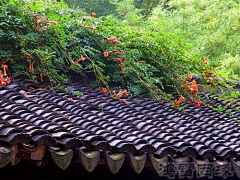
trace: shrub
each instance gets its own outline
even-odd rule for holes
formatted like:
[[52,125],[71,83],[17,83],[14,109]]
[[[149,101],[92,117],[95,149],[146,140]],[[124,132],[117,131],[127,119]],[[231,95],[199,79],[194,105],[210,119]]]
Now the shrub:
[[[88,82],[96,87],[106,87],[110,90],[119,89],[128,89],[129,94],[134,95],[147,91],[155,98],[159,100],[163,99],[172,102],[170,92],[176,92],[179,94],[191,95],[188,91],[184,91],[182,84],[189,72],[193,72],[197,74],[203,73],[207,70],[197,63],[197,60],[189,55],[188,48],[180,37],[168,32],[168,29],[160,28],[152,23],[142,21],[138,19],[137,23],[132,23],[124,19],[131,20],[130,16],[125,16],[125,18],[112,18],[113,16],[107,16],[102,19],[95,17],[95,14],[88,14],[79,8],[72,9],[64,2],[47,1],[43,2],[32,2],[12,0],[10,1],[3,0],[0,4],[1,27],[0,34],[1,47],[0,50],[0,57],[3,61],[8,58],[12,59],[7,62],[12,72],[13,76],[25,75],[31,80],[37,82],[45,81],[45,78],[49,79],[53,85],[70,82],[69,71],[73,71],[79,74]],[[208,66],[209,74],[211,69]],[[138,10],[133,13],[137,14]]]
[[[177,35],[186,40],[187,43],[191,45],[191,49],[190,47],[189,50],[193,56],[200,60],[203,57],[209,57],[211,65],[216,67],[221,65],[221,63],[225,63],[222,65],[223,71],[228,71],[226,63],[229,56],[235,57],[240,50],[239,36],[240,24],[239,26],[240,12],[239,14],[240,5],[237,1],[233,0],[226,1],[222,0],[218,1],[215,0],[211,1],[207,1],[191,0],[187,1],[183,0],[172,0],[167,3],[169,7],[165,9],[161,6],[156,7],[151,16],[149,20],[159,27],[162,31],[169,31]],[[229,73],[228,78],[233,78],[232,73]],[[235,77],[238,76],[238,74],[235,74]]]

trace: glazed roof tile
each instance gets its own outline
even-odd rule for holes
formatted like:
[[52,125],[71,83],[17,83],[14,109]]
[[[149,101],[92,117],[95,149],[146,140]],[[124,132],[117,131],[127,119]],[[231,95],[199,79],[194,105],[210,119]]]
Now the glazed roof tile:
[[[30,87],[36,88],[49,88],[50,83],[36,84],[21,80],[17,80],[6,87],[0,87],[0,147],[5,147],[4,142],[12,146],[21,151],[21,144],[26,146],[35,145],[39,150],[41,146],[46,146],[45,150],[51,153],[53,159],[60,168],[65,169],[66,167],[59,164],[57,158],[67,157],[72,158],[74,152],[78,151],[80,153],[79,158],[89,152],[97,152],[105,154],[106,161],[108,169],[113,172],[111,159],[121,162],[126,158],[130,158],[130,162],[135,172],[141,172],[136,169],[134,156],[139,156],[142,164],[146,163],[145,155],[149,155],[148,161],[151,161],[153,169],[158,173],[156,166],[154,156],[158,156],[162,160],[171,159],[175,162],[180,163],[182,157],[184,161],[197,163],[204,160],[214,161],[218,160],[230,162],[232,167],[239,168],[236,164],[240,155],[240,124],[232,118],[228,116],[226,112],[217,112],[207,107],[203,106],[197,107],[191,104],[184,104],[185,113],[180,110],[176,109],[166,102],[156,102],[145,96],[138,96],[139,101],[136,103],[136,98],[132,98],[125,95],[123,98],[129,102],[125,103],[114,99],[108,94],[101,94],[101,92],[92,88],[81,82],[76,82],[68,86],[75,91],[82,91],[83,97],[78,97],[70,92],[66,92],[62,90],[57,90],[54,92],[50,90],[43,91],[30,89]],[[239,106],[234,105],[232,109],[233,114],[236,118],[240,117]],[[210,102],[217,106],[226,102],[215,99],[210,99]]]

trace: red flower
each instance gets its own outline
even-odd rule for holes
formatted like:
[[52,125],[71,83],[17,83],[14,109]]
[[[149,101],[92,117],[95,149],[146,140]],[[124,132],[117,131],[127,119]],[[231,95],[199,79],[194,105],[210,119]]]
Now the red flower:
[[37,20],[37,25],[36,30],[40,27],[41,21],[39,20]]
[[107,43],[112,43],[113,44],[118,43],[118,41],[116,37],[115,36],[107,40]]
[[192,85],[190,89],[191,93],[196,94],[198,93],[198,89],[197,85],[194,85],[193,87]]
[[38,14],[34,14],[36,15],[33,15],[34,19],[37,19],[38,18]]
[[122,96],[128,93],[127,90],[125,90],[122,92]]
[[102,94],[104,94],[108,92],[107,88],[102,88]]
[[29,67],[29,72],[32,74],[34,74],[34,61],[31,62],[30,60]]
[[208,62],[208,58],[206,57],[205,56],[200,65],[207,64]]
[[111,58],[111,60],[118,60],[121,64],[122,62],[122,58]]
[[6,65],[2,65],[3,70],[4,68],[4,73],[2,76],[2,72],[0,69],[0,86],[2,87],[6,85],[6,84],[10,84],[11,82],[10,78],[8,77],[7,76],[6,69],[9,67]]
[[93,30],[95,30],[97,28],[89,26],[84,26],[84,29],[89,28]]
[[196,83],[195,78],[193,81],[187,84],[187,86],[190,92],[194,94],[197,94],[198,92],[198,87]]
[[121,65],[121,69],[123,72],[123,63],[119,64]]
[[119,91],[118,95],[117,93],[116,95],[116,91],[113,91],[115,98],[118,98],[116,99],[120,100],[125,103],[127,103],[129,102],[123,99],[121,99],[119,98],[128,93],[127,90],[123,90],[125,91]]
[[199,106],[200,108],[201,102],[197,100],[196,99],[194,103],[192,103],[196,106]]
[[179,106],[179,105],[184,99],[185,98],[181,95],[179,99],[180,100],[175,100],[174,104],[175,102],[175,105]]
[[66,98],[70,101],[73,101],[73,98]]
[[6,83],[2,81],[0,81],[0,87],[2,87],[6,85]]
[[92,17],[95,17],[96,15],[96,13],[94,11],[92,14]]
[[2,78],[2,81],[8,83],[6,84],[10,84],[11,81],[9,77],[8,77],[5,79]]
[[123,51],[119,52],[120,51],[116,49],[113,51],[116,51],[111,54],[118,54],[123,55],[124,52]]
[[123,99],[118,99],[127,104],[129,102]]
[[10,84],[11,81],[9,77],[8,76],[6,81],[8,85],[9,84]]
[[2,65],[2,67],[0,67],[4,70],[4,74],[2,75],[7,76],[6,69],[7,71],[8,67],[7,65]]
[[109,52],[104,52],[103,56],[104,54],[104,57],[109,57]]
[[44,33],[45,26],[43,26],[41,30],[41,33]]
[[77,65],[77,63],[83,60],[85,60],[85,59],[81,54],[81,57],[75,62],[72,63],[75,65]]
[[188,80],[192,79],[192,76],[193,75],[189,74],[186,79],[190,79]]
[[112,92],[114,92],[114,96],[118,98],[119,98],[128,93],[127,90],[123,90],[125,91],[119,91],[119,93],[117,95],[115,91]]
[[47,23],[55,24],[57,27],[58,23],[57,21],[53,22],[54,21],[50,21]]
[[118,60],[121,64],[122,62],[122,58],[119,58]]

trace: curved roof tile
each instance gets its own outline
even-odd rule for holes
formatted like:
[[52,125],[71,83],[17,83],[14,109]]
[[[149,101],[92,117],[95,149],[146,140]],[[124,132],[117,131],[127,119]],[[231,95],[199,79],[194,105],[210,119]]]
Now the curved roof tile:
[[[36,84],[19,79],[7,86],[0,89],[0,147],[2,142],[15,146],[16,150],[20,143],[27,147],[29,144],[33,144],[39,149],[44,151],[48,149],[51,153],[52,157],[56,162],[56,165],[63,169],[69,166],[71,159],[64,164],[57,162],[57,159],[72,158],[75,153],[81,156],[85,154],[85,160],[90,159],[91,152],[94,152],[96,158],[104,158],[108,169],[114,174],[119,170],[124,159],[130,158],[130,165],[138,175],[146,164],[146,155],[149,154],[150,160],[156,173],[162,173],[157,167],[165,161],[170,161],[178,164],[182,162],[191,163],[191,161],[197,164],[207,159],[211,161],[215,159],[229,160],[233,165],[235,169],[239,169],[236,163],[240,158],[240,136],[239,132],[240,128],[240,124],[228,116],[226,112],[216,112],[207,107],[196,107],[191,104],[185,104],[184,106],[186,113],[174,108],[167,102],[161,102],[154,101],[145,96],[133,97],[123,96],[129,102],[126,104],[112,98],[109,93],[103,94],[99,91],[80,82],[76,82],[71,85],[71,90],[83,92],[83,96],[80,98],[72,94],[71,91],[67,92],[60,90],[53,91],[49,90],[44,91],[29,89],[30,87],[37,88],[46,88],[50,85],[48,83]],[[95,168],[100,159],[91,159],[95,162],[94,166],[87,168],[87,162],[82,162],[84,167],[90,172]],[[232,109],[234,117],[240,117],[239,111],[240,107],[235,105]],[[211,100],[216,106],[227,103],[216,99]],[[113,167],[116,160],[120,164],[116,167]],[[36,152],[32,157],[36,158]],[[155,158],[156,155],[161,158]]]

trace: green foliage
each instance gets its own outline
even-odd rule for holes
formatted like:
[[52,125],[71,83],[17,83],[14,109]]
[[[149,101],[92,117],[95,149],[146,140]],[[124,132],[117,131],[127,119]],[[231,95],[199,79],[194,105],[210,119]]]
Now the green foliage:
[[114,13],[115,9],[115,5],[109,2],[109,0],[75,0],[64,0],[69,6],[70,7],[74,9],[82,9],[86,11],[87,13],[92,14],[90,13],[95,12],[97,15],[97,17],[102,17],[100,16],[108,15]]
[[153,8],[154,8],[158,5],[165,5],[167,1],[168,0],[143,0],[141,3],[141,0],[135,0],[134,3],[136,8],[143,9],[142,13],[144,16],[148,16],[151,12]]
[[[172,38],[173,36],[165,32],[161,32],[150,23],[145,23],[141,22],[141,26],[129,25],[129,23],[113,20],[109,17],[102,21],[87,15],[79,9],[69,9],[65,3],[48,2],[36,3],[27,3],[23,1],[11,1],[11,4],[3,0],[2,5],[1,18],[2,28],[0,32],[2,44],[0,54],[3,60],[11,57],[10,65],[14,76],[19,75],[27,75],[31,81],[38,81],[42,80],[41,76],[49,78],[53,84],[60,83],[65,83],[69,80],[65,74],[70,70],[76,71],[84,77],[91,75],[96,76],[98,84],[103,84],[108,87],[108,83],[116,83],[117,86],[123,86],[129,89],[130,94],[136,95],[146,90],[150,91],[154,97],[163,96],[168,97],[164,91],[176,87],[180,88],[180,83],[175,77],[179,74],[187,73],[190,67],[184,55],[184,51],[180,43]],[[115,60],[110,61],[103,56],[103,52],[112,50],[114,46],[105,42],[113,36],[116,36],[119,41],[117,48],[125,53],[122,56],[124,69],[121,69],[120,64]],[[82,54],[86,59],[74,65]],[[37,19],[41,21],[40,26],[37,26]],[[52,24],[53,21],[57,21],[59,25]]]
[[221,67],[222,71],[221,75],[225,76],[225,78],[228,77],[232,77],[234,79],[238,79],[240,70],[240,63],[239,59],[238,54],[235,56],[230,55],[232,54],[224,54],[223,56],[222,54],[222,59],[223,59],[221,63]]
[[[60,11],[56,11],[55,5],[59,7],[64,4],[54,5],[49,3],[49,6],[45,6],[45,12],[40,12],[41,7],[46,4],[37,3],[27,4],[23,1],[1,1],[1,37],[0,58],[4,60],[11,56],[10,67],[13,71],[13,75],[27,75],[31,80],[36,81],[37,77],[40,73],[47,77],[54,83],[58,81],[62,81],[61,76],[55,76],[61,71],[65,71],[64,67],[59,65],[64,63],[62,59],[56,58],[61,50],[57,48],[57,44],[59,43],[59,39],[57,38],[56,29],[60,27],[54,27],[55,25],[48,23],[46,23],[47,19],[41,19],[41,25],[38,29],[34,29],[34,24],[36,24],[34,19],[34,15],[38,13],[42,18],[46,18],[46,12],[49,16],[49,18],[52,17],[51,21],[56,20],[60,13]],[[30,72],[30,67],[32,64],[34,68],[32,72]],[[39,13],[34,11],[39,8]],[[39,32],[43,28],[44,33]],[[56,13],[54,16],[54,12]]]
[[219,106],[215,108],[216,107],[212,107],[212,109],[218,112],[225,111],[228,107],[230,105],[224,105],[226,106],[219,105]]
[[[161,32],[150,23],[144,23],[136,29],[136,27],[121,22],[111,22],[110,20],[102,22],[107,24],[98,28],[97,32],[111,31],[112,35],[119,37],[123,43],[119,43],[117,47],[125,52],[124,57],[124,63],[125,67],[123,72],[111,70],[112,66],[106,66],[106,72],[114,73],[113,75],[109,74],[110,77],[112,77],[111,81],[119,81],[120,77],[124,83],[127,81],[126,85],[128,90],[133,93],[137,91],[136,95],[144,89],[148,89],[153,95],[158,96],[159,94],[166,96],[164,92],[176,88],[181,88],[180,81],[176,77],[180,74],[185,74],[192,68],[194,68],[194,64],[189,67],[189,60],[185,56],[185,50],[179,40],[180,39],[173,39],[174,36],[165,32]],[[107,51],[111,50],[107,47]]]
[[66,87],[62,85],[60,85],[52,87],[53,92],[54,91],[58,90],[62,90],[66,92],[76,96],[80,98],[83,96],[82,92],[78,91],[75,91],[74,88],[70,87]]
[[[89,25],[89,21],[93,21],[93,18],[88,16],[82,11],[78,10],[69,9],[67,5],[61,1],[61,3],[58,3],[50,1],[35,3],[35,1],[28,3],[24,1],[15,1],[13,0],[9,2],[5,1],[1,2],[1,41],[0,58],[4,60],[11,56],[10,67],[13,71],[13,76],[22,75],[27,75],[31,81],[40,81],[40,76],[44,76],[51,80],[52,84],[61,83],[66,83],[68,80],[64,74],[71,69],[75,71],[80,71],[83,67],[79,64],[73,67],[72,63],[76,61],[83,53],[92,58],[99,58],[100,54],[99,50],[94,48],[90,42],[94,39],[92,32],[83,29],[84,23]],[[83,64],[88,68],[93,64],[88,62]],[[37,20],[41,21],[40,25],[36,28],[37,24]],[[58,25],[52,24],[53,21],[58,22]],[[29,69],[31,65],[33,68]],[[34,18],[36,16],[39,18]]]
[[[135,1],[131,0],[117,1],[99,1],[97,4],[109,3],[114,6],[116,10],[115,14],[108,15],[101,19],[90,16],[93,9],[87,9],[87,14],[83,9],[90,5],[94,1],[80,1],[75,3],[82,3],[82,7],[69,8],[66,3],[47,0],[43,2],[10,0],[10,1],[4,0],[0,2],[1,7],[0,16],[1,20],[0,41],[0,57],[2,61],[11,58],[7,63],[13,76],[22,75],[26,75],[31,80],[36,82],[45,81],[44,77],[50,80],[53,86],[59,84],[64,91],[69,92],[77,96],[82,96],[81,92],[76,92],[71,89],[67,89],[61,84],[70,83],[71,79],[67,75],[70,70],[82,75],[78,77],[83,79],[94,87],[104,86],[108,89],[127,89],[130,95],[137,95],[147,91],[155,98],[159,100],[163,99],[172,102],[172,92],[185,95],[191,95],[184,90],[182,84],[189,72],[194,72],[197,74],[203,74],[207,70],[214,75],[211,65],[204,67],[200,65],[195,58],[191,56],[185,43],[181,37],[169,32],[168,28],[163,28],[164,24],[162,21],[160,28],[153,23],[141,19],[143,14],[141,9],[135,8]],[[110,56],[114,59],[104,56],[104,52],[119,52]],[[118,43],[109,43],[109,39],[117,37]],[[165,17],[165,13],[161,11],[160,15]],[[211,83],[217,83],[215,77]],[[101,11],[94,11],[101,15]],[[205,84],[209,80],[206,77]],[[68,3],[73,6],[70,1]]]
[[228,72],[229,68],[233,67],[232,72],[228,73],[227,72],[228,78],[239,77],[239,70],[236,63],[234,68],[233,65],[234,58],[237,58],[238,52],[240,52],[239,33],[240,27],[239,23],[240,17],[240,4],[234,0],[225,1],[225,0],[216,1],[218,0],[209,1],[189,0],[190,1],[180,0],[172,0],[168,2],[169,8],[166,9],[159,5],[152,13],[152,16],[148,18],[151,21],[162,30],[166,30],[178,35],[193,47],[189,49],[192,55],[198,59],[202,59],[202,57],[208,57],[211,61],[211,65],[216,67],[222,64],[222,71]]
[[115,20],[117,23],[120,19],[129,25],[140,25],[138,24],[142,21],[143,17],[142,13],[142,9],[136,8],[135,4],[135,0],[125,0],[121,1],[115,0],[110,0],[111,3],[115,5],[115,12],[108,15],[107,18],[112,20],[113,21]]
[[98,106],[98,109],[102,112],[100,113],[104,113],[104,109],[102,104]]

